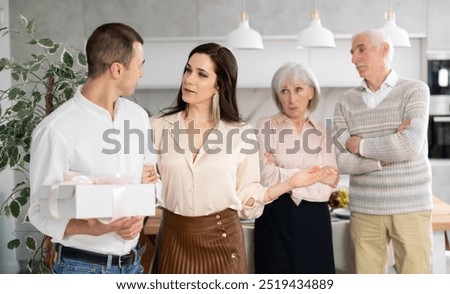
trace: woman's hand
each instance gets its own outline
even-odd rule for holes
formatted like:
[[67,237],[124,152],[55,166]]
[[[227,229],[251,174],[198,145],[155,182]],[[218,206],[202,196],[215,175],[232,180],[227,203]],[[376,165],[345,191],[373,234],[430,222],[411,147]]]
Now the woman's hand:
[[321,169],[328,169],[336,171],[334,172],[336,173],[326,174],[325,174],[323,178],[320,181],[320,183],[322,183],[331,187],[334,188],[336,187],[339,181],[339,174],[338,170],[334,167],[330,166],[326,166]]
[[155,165],[144,165],[141,177],[141,183],[143,184],[152,183],[150,184],[155,184],[159,179],[159,175],[158,175],[154,166]]
[[328,167],[323,168],[320,166],[315,166],[304,170],[300,171],[296,173],[289,179],[289,183],[293,189],[301,187],[305,187],[321,181],[321,180],[334,175],[338,174],[336,170],[332,168]]
[[277,165],[276,160],[276,158],[274,154],[269,152],[265,152],[264,155],[269,163],[275,165]]

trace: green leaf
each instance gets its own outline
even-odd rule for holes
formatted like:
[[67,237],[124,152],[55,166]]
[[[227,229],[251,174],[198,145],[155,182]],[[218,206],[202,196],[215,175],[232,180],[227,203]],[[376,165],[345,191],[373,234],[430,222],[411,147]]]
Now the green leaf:
[[14,200],[13,199],[9,205],[10,211],[12,216],[17,219],[19,216],[21,212],[21,208],[20,203]]
[[8,158],[7,156],[3,156],[3,154],[0,158],[0,170],[3,170],[6,166],[8,162]]
[[22,79],[23,83],[26,83],[28,81],[28,77],[27,73],[22,73]]
[[19,160],[19,152],[17,146],[10,146],[9,151],[8,149],[9,165],[12,167],[14,167],[17,163]]
[[50,77],[54,75],[55,75],[56,71],[56,69],[54,65],[52,65],[50,69],[48,69],[42,79],[42,80],[46,80]]
[[66,100],[68,100],[74,96],[75,92],[73,88],[69,87],[68,87],[64,89],[64,95]]
[[[32,134],[32,133],[36,126],[36,123],[32,122],[33,121],[29,121],[29,123],[28,121],[25,127],[27,133]],[[26,155],[24,158],[25,162],[30,162],[29,160],[29,156]]]
[[[17,197],[16,200],[19,201],[22,206],[29,200],[26,199],[30,197],[30,188],[28,187],[24,188],[23,189],[20,193],[20,196],[22,197]],[[20,198],[24,198],[24,200],[22,199]],[[26,202],[23,202],[24,201]]]
[[15,112],[17,112],[23,109],[28,107],[28,103],[27,103],[24,101],[19,101],[12,106],[12,110]]
[[23,207],[28,201],[29,200],[25,197],[16,197],[15,200]]
[[[30,154],[26,154],[23,159],[25,161],[23,162],[30,163]],[[33,129],[27,131],[30,133],[32,133],[32,131]],[[27,124],[27,128],[29,125],[31,124]]]
[[20,240],[19,239],[16,239],[9,241],[7,245],[7,248],[12,250],[13,249],[17,248],[17,246],[18,248],[20,244]]
[[20,17],[20,23],[23,28],[27,29],[28,25],[28,21],[27,18],[22,15],[18,16]]
[[10,60],[6,58],[1,58],[0,61],[0,71],[4,69],[5,68],[9,68],[10,66]]
[[53,272],[43,264],[41,264],[40,268],[40,272],[38,273],[43,274],[52,274]]
[[21,189],[22,189],[22,187],[27,185],[27,182],[26,181],[22,181],[18,183],[14,186],[13,191],[17,191]]
[[75,77],[76,76],[74,71],[70,68],[66,68],[61,71],[61,76],[64,78],[69,80],[73,80]]
[[13,101],[19,98],[20,97],[25,95],[26,93],[22,90],[20,88],[14,87],[13,89],[12,87],[8,94],[8,98]]
[[27,109],[21,109],[21,110],[17,112],[17,118],[22,120],[29,116],[30,115],[30,111]]
[[64,48],[61,61],[67,66],[71,68],[73,66],[74,62],[73,57],[70,53],[69,51],[68,51]]
[[4,208],[4,215],[8,217],[11,217],[12,216],[10,207],[7,205],[5,205]]
[[38,45],[42,46],[40,47],[48,48],[52,48],[54,44],[52,40],[48,38],[42,38],[38,40]]
[[36,61],[43,61],[49,58],[48,57],[46,54],[34,54],[33,56]]
[[55,54],[58,50],[60,46],[60,44],[59,43],[55,43],[53,47],[48,49],[47,52],[51,55]]
[[27,236],[26,239],[25,244],[27,248],[28,249],[32,251],[36,251],[37,247],[37,243],[35,239],[31,236]]
[[86,56],[83,52],[79,51],[81,52],[78,52],[77,59],[78,64],[82,66],[86,66],[87,64],[87,60]]
[[28,23],[27,27],[27,31],[29,34],[33,34],[35,31],[35,21],[34,19]]
[[41,68],[42,62],[38,61],[40,62],[36,62],[29,67],[29,70],[33,72],[39,70]]
[[33,102],[37,102],[40,101],[40,100],[42,96],[42,94],[38,91],[34,91],[34,93],[33,91],[31,95],[33,98]]
[[20,75],[14,72],[13,73],[12,71],[11,76],[15,81],[18,81],[20,79]]

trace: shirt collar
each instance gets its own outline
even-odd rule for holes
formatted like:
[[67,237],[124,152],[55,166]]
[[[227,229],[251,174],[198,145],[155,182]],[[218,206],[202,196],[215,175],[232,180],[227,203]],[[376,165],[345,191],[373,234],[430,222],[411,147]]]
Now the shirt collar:
[[[81,92],[83,85],[81,85],[77,87],[76,93],[72,99],[74,99],[77,104],[81,106],[81,107],[94,114],[100,116],[104,116],[110,119],[111,119],[111,115],[110,114],[107,110],[100,106],[92,102],[84,96]],[[121,103],[122,103],[120,98],[116,100],[115,111],[116,115],[118,111],[120,107]]]
[[[173,126],[177,121],[180,125],[181,124],[184,118],[183,117],[183,111],[179,111],[179,112],[169,115],[165,115],[161,118]],[[219,121],[216,127],[214,128],[221,130],[225,128],[227,124],[224,121],[220,120]]]
[[[273,119],[275,123],[277,126],[280,125],[289,124],[287,125],[293,126],[292,121],[286,115],[281,112],[277,113],[279,114],[274,115]],[[316,122],[309,117],[307,118],[306,124],[310,123],[309,124],[315,129],[318,129],[318,126]]]
[[[387,87],[394,87],[397,83],[399,79],[398,75],[396,73],[392,68],[390,72],[388,75],[385,80],[382,84],[380,88],[380,90],[381,90]],[[363,80],[360,87],[362,91],[367,91],[371,93],[373,92],[369,89],[365,80]]]

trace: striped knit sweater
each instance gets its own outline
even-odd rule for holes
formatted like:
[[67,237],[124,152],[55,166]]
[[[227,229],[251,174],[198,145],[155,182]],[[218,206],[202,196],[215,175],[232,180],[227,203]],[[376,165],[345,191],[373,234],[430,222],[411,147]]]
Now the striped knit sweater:
[[[345,143],[350,136],[355,135],[362,137],[364,157],[352,154],[341,148],[337,148],[337,159],[338,167],[341,173],[350,175],[350,184],[349,189],[350,203],[349,207],[351,211],[375,215],[384,215],[401,214],[432,209],[431,171],[428,155],[427,133],[429,110],[429,89],[427,85],[420,81],[400,79],[385,99],[374,108],[368,108],[361,97],[362,87],[356,88],[345,92],[336,104],[333,125],[333,131],[341,146],[345,147]],[[396,128],[407,118],[411,121],[410,125],[401,132],[396,132]],[[386,161],[390,164],[381,167],[380,161]]]

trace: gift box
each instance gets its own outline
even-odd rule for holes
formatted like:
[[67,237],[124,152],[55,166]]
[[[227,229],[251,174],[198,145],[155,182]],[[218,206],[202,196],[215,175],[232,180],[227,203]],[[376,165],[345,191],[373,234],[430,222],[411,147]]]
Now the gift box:
[[45,186],[41,186],[38,191],[40,203],[40,211],[41,215],[50,216],[56,218],[72,218],[77,219],[100,218],[112,220],[127,216],[151,216],[155,215],[155,194],[156,186],[153,184],[96,185],[84,184],[71,185],[61,184],[62,185]]

